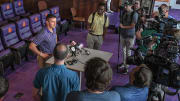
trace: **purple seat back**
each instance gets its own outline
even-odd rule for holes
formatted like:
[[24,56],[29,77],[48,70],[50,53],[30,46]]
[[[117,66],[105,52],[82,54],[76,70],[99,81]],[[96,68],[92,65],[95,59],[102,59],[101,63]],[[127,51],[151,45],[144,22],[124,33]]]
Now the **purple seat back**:
[[0,51],[4,50],[4,49],[1,39],[0,40]]
[[42,28],[41,19],[40,18],[40,14],[34,14],[30,16],[29,15],[30,23],[30,27],[33,34],[38,33]]
[[42,25],[45,26],[46,22],[46,16],[51,13],[50,12],[49,10],[45,10],[41,12],[40,11]]
[[0,11],[0,22],[4,20],[3,19]]
[[4,19],[9,19],[15,17],[14,11],[13,10],[12,3],[5,3],[1,5],[1,9],[2,15]]
[[30,37],[31,35],[32,37],[32,35],[29,24],[29,19],[28,18],[24,18],[16,22],[17,28],[17,33],[20,39],[22,40]]
[[3,19],[1,12],[0,13],[0,26],[4,25],[8,23],[8,21]]
[[25,14],[25,12],[23,4],[23,0],[16,0],[13,2],[14,10],[16,15],[20,15]]
[[2,40],[4,43],[6,48],[7,47],[8,47],[17,43],[18,41],[19,43],[19,40],[16,32],[16,28],[15,24],[9,24],[1,27],[1,32]]
[[59,10],[59,8],[60,7],[56,6],[52,8],[50,8],[50,10],[51,14],[55,15],[57,19],[57,22],[61,21]]

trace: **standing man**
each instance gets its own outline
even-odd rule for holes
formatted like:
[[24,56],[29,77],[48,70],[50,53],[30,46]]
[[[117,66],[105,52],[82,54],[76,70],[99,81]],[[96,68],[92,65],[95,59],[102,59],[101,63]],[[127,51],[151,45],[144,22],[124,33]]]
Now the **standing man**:
[[[68,53],[68,48],[66,45],[62,44],[57,44],[55,48],[53,53],[55,61],[54,65],[51,66],[47,68],[41,68],[37,73],[34,80],[33,97],[35,100],[36,101],[65,101],[67,94],[72,91],[78,91],[79,89],[79,78],[77,73],[68,69],[67,68],[64,64],[65,58],[67,57]],[[41,87],[42,89],[42,98],[39,94]]]
[[125,5],[125,11],[122,15],[120,21],[121,34],[119,35],[121,36],[120,39],[122,45],[123,51],[123,63],[122,68],[124,68],[124,73],[127,73],[128,71],[128,65],[126,63],[126,58],[129,56],[131,56],[131,52],[130,48],[132,48],[134,44],[135,38],[135,26],[137,22],[138,18],[138,14],[137,13],[133,11],[132,7],[132,3],[131,3],[127,1],[124,5]]
[[105,5],[104,3],[100,3],[98,6],[97,12],[94,13],[89,16],[88,21],[88,25],[87,27],[89,32],[87,36],[87,42],[88,48],[95,49],[99,50],[101,47],[103,43],[104,38],[106,33],[107,28],[109,24],[109,20],[107,16],[106,16],[104,12],[105,12]]
[[52,55],[54,47],[56,46],[57,41],[56,26],[56,16],[52,15],[53,14],[48,14],[46,18],[46,25],[40,32],[33,40],[30,44],[29,47],[29,49],[33,51],[36,55],[37,53],[37,61],[40,68],[43,67],[45,67],[45,61]]

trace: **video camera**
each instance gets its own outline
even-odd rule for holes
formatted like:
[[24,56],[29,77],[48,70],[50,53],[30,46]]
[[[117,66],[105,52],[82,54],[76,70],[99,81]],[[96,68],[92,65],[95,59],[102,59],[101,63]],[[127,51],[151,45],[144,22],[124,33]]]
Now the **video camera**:
[[174,61],[179,55],[180,51],[180,47],[177,42],[178,41],[175,41],[174,37],[163,36],[161,40],[159,45],[158,45],[157,49],[156,49],[152,52],[147,53],[145,56],[143,56],[141,50],[140,52],[139,48],[135,49],[131,49],[134,51],[134,55],[127,57],[127,64],[134,65],[146,64],[152,71],[153,75],[153,81],[160,84],[170,87],[176,88],[180,88],[180,65],[178,64]]

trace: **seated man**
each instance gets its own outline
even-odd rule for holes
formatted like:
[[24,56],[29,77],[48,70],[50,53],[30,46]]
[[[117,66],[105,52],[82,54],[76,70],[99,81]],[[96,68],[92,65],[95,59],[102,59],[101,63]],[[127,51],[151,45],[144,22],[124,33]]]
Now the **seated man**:
[[120,97],[118,93],[113,91],[106,91],[106,90],[110,83],[112,79],[112,70],[110,66],[107,62],[100,58],[96,58],[98,57],[91,59],[86,63],[85,67],[85,71],[86,85],[87,89],[83,91],[72,92],[67,96],[66,101],[120,101]]
[[152,79],[152,73],[150,69],[146,66],[145,65],[141,65],[138,67],[133,69],[130,75],[130,84],[123,86],[116,86],[112,88],[113,91],[117,91],[120,95],[121,99],[121,101],[147,101],[148,95],[148,90],[149,92],[148,87],[150,86]]
[[9,86],[8,80],[6,79],[2,76],[0,76],[0,101],[3,101],[3,98],[6,93],[7,93]]
[[[68,49],[66,45],[62,44],[57,44],[54,49],[53,53],[55,61],[55,64],[50,66],[50,67],[40,69],[37,73],[34,81],[33,96],[35,100],[36,101],[65,101],[66,96],[69,92],[74,91],[78,91],[79,89],[79,78],[77,73],[68,69],[67,68],[64,64],[64,61],[68,54]],[[42,100],[40,94],[40,92],[41,86],[42,88]]]

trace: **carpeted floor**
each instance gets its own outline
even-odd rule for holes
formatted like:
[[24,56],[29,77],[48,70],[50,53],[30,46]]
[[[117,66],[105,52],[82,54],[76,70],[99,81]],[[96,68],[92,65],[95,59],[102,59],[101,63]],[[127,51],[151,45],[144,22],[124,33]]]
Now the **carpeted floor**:
[[[7,76],[7,79],[8,77],[10,83],[10,87],[8,92],[5,97],[5,100],[3,101],[33,101],[32,96],[32,89],[33,85],[32,83],[35,75],[38,70],[36,59],[31,59],[30,61],[26,62],[19,66],[16,66],[16,71],[14,71]],[[101,49],[101,50],[111,52],[113,53],[113,55],[109,62],[110,62],[111,65],[114,72],[111,86],[116,85],[123,85],[127,83],[128,83],[129,80],[128,75],[122,75],[117,73],[116,70],[117,61],[118,49],[118,35],[113,32],[115,31],[109,30],[107,35],[104,41],[104,43]],[[68,37],[62,37],[64,38],[60,41],[64,43],[69,43],[70,40],[74,40],[80,43],[83,43],[86,47],[86,39],[87,31],[84,31],[80,32],[77,30],[72,31],[68,32]],[[166,99],[166,101],[178,101],[177,98],[177,96],[167,96]],[[23,96],[18,99],[13,96],[18,93],[23,93]],[[83,77],[82,85],[82,89],[85,89],[85,81]],[[133,68],[130,68],[130,72],[131,70]],[[120,57],[122,57],[121,55]]]

